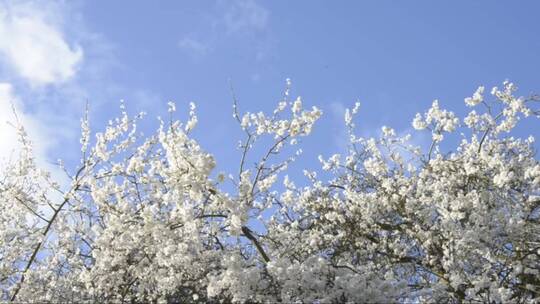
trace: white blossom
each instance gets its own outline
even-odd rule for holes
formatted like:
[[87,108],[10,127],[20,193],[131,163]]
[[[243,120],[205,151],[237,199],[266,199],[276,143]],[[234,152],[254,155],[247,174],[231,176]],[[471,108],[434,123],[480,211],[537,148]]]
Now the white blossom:
[[82,161],[74,168],[66,168],[69,183],[59,183],[37,164],[25,128],[16,125],[21,144],[18,158],[6,164],[0,174],[0,272],[1,300],[19,302],[130,302],[134,303],[201,302],[397,303],[401,302],[452,303],[465,302],[530,303],[539,302],[540,248],[540,164],[535,154],[534,137],[520,139],[515,129],[520,122],[538,111],[535,97],[515,97],[516,86],[507,80],[484,99],[482,86],[466,102],[467,107],[483,103],[462,118],[433,101],[431,108],[413,119],[413,128],[431,132],[433,143],[427,152],[410,142],[414,136],[402,135],[386,125],[378,138],[364,138],[354,134],[353,116],[358,112],[359,103],[344,115],[350,141],[348,149],[320,159],[320,168],[306,168],[302,177],[289,166],[300,155],[299,138],[310,134],[323,112],[316,107],[304,108],[299,98],[289,103],[289,79],[284,98],[271,113],[234,114],[246,138],[240,142],[240,163],[236,171],[214,173],[218,163],[190,134],[198,120],[192,103],[186,124],[173,120],[174,105],[169,104],[171,122],[160,121],[157,132],[145,138],[137,135],[137,122],[143,116],[128,117],[122,103],[120,115],[95,134],[90,129],[87,115],[81,122]]
[[466,105],[472,107],[477,105],[481,103],[483,100],[484,87],[482,86],[480,86],[474,93],[472,97],[468,97],[464,100]]

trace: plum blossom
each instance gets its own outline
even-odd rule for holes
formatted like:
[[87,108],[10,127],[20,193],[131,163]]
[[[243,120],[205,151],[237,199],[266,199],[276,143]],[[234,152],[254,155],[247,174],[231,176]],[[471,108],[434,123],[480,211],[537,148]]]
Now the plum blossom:
[[485,97],[483,86],[465,100],[466,106],[478,106],[463,117],[442,108],[436,100],[425,113],[414,116],[413,129],[430,131],[433,141],[428,151],[414,144],[410,135],[401,136],[391,127],[383,126],[379,137],[365,138],[355,135],[353,119],[359,108],[358,103],[344,114],[349,140],[346,151],[319,157],[320,168],[305,168],[303,178],[289,166],[300,156],[300,139],[311,134],[323,112],[317,107],[305,108],[300,98],[290,102],[290,80],[287,80],[285,96],[271,113],[240,113],[235,102],[234,115],[245,137],[239,143],[239,165],[235,172],[214,172],[220,165],[190,134],[198,126],[194,103],[190,105],[186,124],[175,119],[176,107],[169,103],[170,122],[160,121],[155,133],[144,137],[135,131],[143,114],[128,116],[122,104],[119,117],[113,119],[101,130],[91,130],[87,112],[81,123],[81,161],[76,168],[65,168],[69,182],[64,188],[36,163],[24,126],[16,125],[21,146],[18,158],[4,165],[0,178],[0,300],[8,302],[96,302],[169,303],[221,302],[250,303],[283,302],[308,303],[487,302],[531,303],[540,301],[540,164],[535,153],[534,138],[519,138],[514,130],[521,121],[539,116],[538,98],[515,96],[518,87],[508,81]]

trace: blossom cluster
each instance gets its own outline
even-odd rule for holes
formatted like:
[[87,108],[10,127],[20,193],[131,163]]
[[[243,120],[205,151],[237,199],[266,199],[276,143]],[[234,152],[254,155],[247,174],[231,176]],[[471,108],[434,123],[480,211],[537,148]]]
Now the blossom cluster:
[[[143,113],[130,118],[122,104],[120,117],[111,120],[102,132],[92,132],[87,115],[82,119],[81,164],[73,170],[64,167],[69,183],[59,183],[37,165],[32,153],[32,145],[22,126],[17,127],[22,148],[18,159],[6,164],[0,174],[0,300],[30,302],[129,302],[133,303],[262,302],[340,303],[347,302],[532,302],[540,301],[540,164],[535,155],[534,138],[518,139],[512,132],[521,119],[540,116],[537,96],[516,97],[517,86],[507,81],[491,90],[491,97],[484,96],[484,86],[463,101],[472,109],[463,119],[435,102],[424,114],[417,114],[411,123],[418,132],[430,131],[432,143],[428,150],[414,144],[414,135],[402,135],[386,125],[376,139],[356,136],[354,120],[361,104],[345,112],[345,125],[349,132],[349,144],[346,152],[319,158],[322,168],[304,171],[305,179],[293,180],[286,174],[290,165],[302,152],[289,150],[310,134],[323,112],[316,107],[305,110],[301,98],[290,100],[289,81],[283,98],[271,115],[260,112],[240,115],[235,101],[233,115],[246,137],[240,142],[239,171],[229,174],[215,172],[216,160],[190,135],[198,121],[195,104],[190,104],[186,124],[173,119],[178,107],[169,102],[170,121],[160,120],[156,133],[145,138],[137,133],[137,124]],[[457,144],[451,135],[459,132]]]

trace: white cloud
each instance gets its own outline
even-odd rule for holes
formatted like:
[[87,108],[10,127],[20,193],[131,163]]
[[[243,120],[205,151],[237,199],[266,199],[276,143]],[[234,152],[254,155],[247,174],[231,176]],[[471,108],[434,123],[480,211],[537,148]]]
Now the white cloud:
[[[70,185],[66,181],[66,177],[61,169],[51,161],[48,154],[64,137],[65,130],[55,122],[47,122],[45,118],[55,112],[51,111],[39,112],[39,106],[54,109],[50,103],[36,103],[34,98],[38,99],[47,92],[45,86],[52,84],[56,85],[64,83],[76,75],[78,66],[82,63],[83,52],[81,47],[69,44],[65,38],[64,18],[67,14],[67,6],[56,2],[16,1],[1,1],[0,6],[0,59],[2,73],[0,83],[0,164],[16,160],[21,147],[15,126],[18,120],[23,125],[32,143],[33,151],[38,166],[50,172],[53,178],[62,185]],[[58,92],[55,85],[53,92]]]
[[36,7],[22,6],[0,6],[0,54],[4,63],[8,65],[21,77],[27,80],[33,85],[40,85],[62,83],[74,76],[83,57],[83,49],[78,45],[70,46],[66,40],[59,26],[46,21],[42,13]]
[[[12,106],[16,108],[18,118],[27,131],[32,141],[37,159],[48,165],[47,154],[73,130],[66,123],[70,116],[69,112],[72,107],[63,97],[74,86],[78,85],[74,82],[65,83],[77,74],[83,58],[82,48],[76,45],[70,45],[65,38],[68,30],[79,31],[78,25],[71,22],[76,14],[71,11],[71,7],[62,2],[48,1],[0,1],[0,65],[1,74],[0,93],[0,156],[4,161],[11,156],[17,157],[13,152],[18,146],[17,136],[13,127],[6,122],[15,122]],[[65,26],[69,21],[70,27]]]

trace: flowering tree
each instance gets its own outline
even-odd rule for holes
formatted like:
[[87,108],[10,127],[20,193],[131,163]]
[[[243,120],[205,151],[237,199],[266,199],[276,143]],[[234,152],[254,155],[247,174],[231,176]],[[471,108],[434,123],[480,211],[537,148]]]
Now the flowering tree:
[[[82,120],[81,161],[76,171],[65,170],[70,182],[67,190],[36,165],[31,146],[22,126],[17,127],[22,147],[18,161],[7,164],[0,176],[0,281],[2,300],[52,302],[275,302],[394,302],[417,301],[442,302],[527,302],[540,300],[540,163],[535,158],[532,139],[513,138],[512,131],[522,117],[539,116],[538,96],[516,97],[514,84],[505,81],[501,89],[495,87],[485,100],[483,86],[464,102],[474,109],[462,120],[452,112],[441,109],[436,100],[426,113],[417,115],[411,124],[420,132],[431,132],[433,142],[427,152],[411,143],[409,135],[400,138],[392,128],[383,127],[380,138],[360,138],[355,135],[353,118],[360,104],[345,112],[345,123],[349,131],[349,153],[320,159],[326,178],[319,178],[316,170],[305,170],[309,186],[301,187],[287,177],[287,167],[302,152],[289,153],[301,137],[309,135],[321,112],[318,108],[304,109],[300,99],[289,100],[289,90],[272,114],[238,113],[235,101],[233,115],[244,132],[238,172],[228,176],[214,173],[215,160],[189,135],[198,122],[193,103],[186,124],[174,120],[175,105],[169,104],[170,120],[161,122],[158,131],[148,138],[137,135],[136,126],[143,114],[129,118],[122,105],[122,115],[93,137],[87,117]],[[459,131],[461,141],[452,152],[439,147],[448,138]],[[224,191],[227,181],[234,185],[234,191]],[[246,159],[259,158],[252,168]]]

